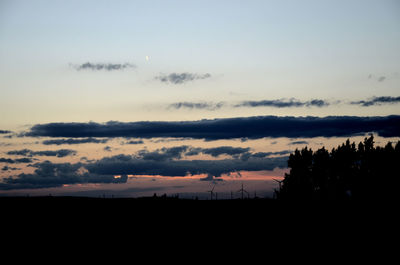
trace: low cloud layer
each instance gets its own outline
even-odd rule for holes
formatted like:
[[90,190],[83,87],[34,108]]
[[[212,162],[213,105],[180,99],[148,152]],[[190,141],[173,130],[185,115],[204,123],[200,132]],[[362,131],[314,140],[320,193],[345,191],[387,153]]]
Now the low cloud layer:
[[377,105],[390,104],[400,103],[400,97],[396,97],[384,96],[382,97],[374,97],[368,100],[364,100],[351,102],[351,104],[355,105],[359,105],[365,107],[373,106]]
[[155,79],[160,81],[163,83],[169,83],[177,85],[186,83],[192,81],[210,78],[211,74],[208,73],[204,74],[200,74],[190,73],[184,72],[186,73],[173,73],[166,75],[165,74],[161,74],[155,77]]
[[98,175],[89,173],[87,169],[84,168],[82,163],[71,164],[69,163],[54,163],[47,161],[32,165],[35,169],[34,173],[30,174],[23,173],[13,177],[4,178],[2,183],[0,183],[0,190],[23,189],[33,189],[40,188],[59,187],[64,185],[73,184],[98,183],[125,183],[127,179],[127,176],[121,176],[120,178],[116,178],[112,175]]
[[186,138],[211,140],[244,138],[253,139],[268,137],[306,138],[317,137],[341,137],[357,135],[374,132],[383,137],[393,137],[400,136],[400,116],[393,115],[391,116],[360,117],[354,116],[302,117],[263,116],[191,121],[167,121],[118,122],[114,121],[105,123],[52,123],[35,125],[28,131],[22,134],[23,136],[40,137],[67,137],[71,138],[94,137],[110,137],[159,138],[167,137],[172,138]]
[[8,155],[16,155],[32,157],[33,156],[48,156],[63,157],[76,155],[77,152],[74,150],[67,149],[53,150],[37,151],[33,151],[28,149],[23,149],[21,150],[15,150],[7,152]]
[[6,130],[0,130],[0,134],[8,134],[13,132]]
[[[127,175],[155,175],[162,176],[183,177],[192,175],[203,174],[217,178],[224,174],[228,174],[240,171],[251,171],[272,170],[276,168],[285,168],[287,165],[287,157],[263,158],[250,158],[247,160],[235,159],[213,160],[174,160],[170,158],[165,159],[149,158],[144,156],[140,157],[120,154],[116,156],[108,157],[103,158],[94,162],[73,164],[69,163],[54,163],[47,161],[32,165],[35,169],[34,173],[30,174],[23,173],[12,177],[4,178],[2,183],[0,183],[0,189],[4,190],[34,188],[58,187],[67,184],[98,183],[125,183],[128,179]],[[164,153],[169,153],[171,157],[179,157],[178,153],[186,148],[181,148],[174,151],[166,149]]]
[[121,64],[117,63],[118,64],[110,63],[93,63],[87,62],[80,65],[76,65],[72,66],[77,70],[79,71],[82,70],[87,70],[98,71],[102,70],[107,71],[115,71],[122,70],[130,68],[136,68],[136,66],[134,64],[126,63]]

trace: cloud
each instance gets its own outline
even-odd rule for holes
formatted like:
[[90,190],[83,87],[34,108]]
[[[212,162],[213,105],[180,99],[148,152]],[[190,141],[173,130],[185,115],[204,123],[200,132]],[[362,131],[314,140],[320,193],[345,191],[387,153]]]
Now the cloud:
[[398,77],[398,73],[393,73],[385,76],[381,75],[383,76],[378,76],[371,74],[368,75],[368,79],[369,79],[379,82],[383,82],[389,78],[396,78]]
[[175,147],[167,148],[164,147],[151,152],[147,150],[142,150],[138,152],[137,157],[144,160],[165,161],[167,160],[178,159],[182,158],[183,153],[187,151],[190,147],[185,145],[183,146],[179,146]]
[[309,138],[314,137],[341,137],[364,134],[374,132],[383,137],[393,137],[400,136],[400,116],[393,115],[391,116],[382,116],[360,117],[355,116],[301,117],[260,116],[235,118],[225,118],[209,120],[189,121],[152,121],[130,122],[121,122],[113,121],[105,123],[52,123],[35,125],[28,131],[22,134],[23,136],[42,137],[40,136],[53,137],[68,137],[72,138],[79,137],[112,137],[159,138],[165,137],[172,138],[186,138],[212,140],[229,139],[238,139],[242,138],[255,139],[267,137]]
[[79,71],[82,70],[90,70],[97,71],[101,70],[110,71],[123,70],[129,68],[136,68],[136,65],[128,63],[121,64],[105,63],[93,63],[87,62],[80,65],[73,65],[74,68]]
[[0,134],[7,134],[12,133],[12,131],[6,130],[0,130]]
[[161,75],[155,77],[155,79],[160,81],[164,83],[181,84],[183,84],[187,82],[197,80],[206,79],[211,77],[211,74],[207,73],[205,74],[198,74],[190,73],[184,72],[186,73],[172,73],[168,75],[163,74],[159,74]]
[[97,160],[93,159],[89,159],[86,157],[82,157],[81,156],[80,161],[89,162],[93,162]]
[[151,160],[162,161],[182,158],[184,156],[190,156],[199,155],[200,153],[205,154],[211,155],[213,157],[217,157],[221,155],[235,156],[237,159],[239,155],[249,152],[250,148],[235,147],[227,146],[223,146],[211,148],[202,148],[183,145],[184,146],[179,146],[167,148],[162,148],[151,152],[147,150],[142,150],[138,152],[138,157],[145,160]]
[[305,106],[309,107],[313,106],[318,107],[324,107],[330,105],[327,101],[319,99],[314,99],[307,101],[300,101],[296,99],[279,99],[275,100],[271,100],[249,101],[244,101],[236,105],[233,106],[236,107],[269,107],[282,108],[301,107]]
[[144,144],[143,140],[131,140],[124,143],[125,144],[132,144],[133,145]]
[[311,107],[316,107],[320,108],[339,104],[341,103],[353,105],[369,106],[387,103],[396,103],[400,102],[400,97],[380,96],[382,97],[375,97],[371,99],[367,100],[362,100],[351,102],[346,102],[342,100],[331,101],[320,99],[314,99],[303,101],[294,98],[288,99],[279,99],[251,101],[242,101],[236,104],[224,102],[178,102],[168,105],[168,109],[197,109],[216,110],[228,106],[235,108],[247,107],[248,108],[266,107],[277,108],[288,108]]
[[128,180],[126,175],[119,178],[115,178],[114,175],[103,175],[91,174],[85,169],[81,163],[72,164],[68,163],[54,163],[47,161],[32,165],[35,169],[34,173],[28,174],[23,173],[13,177],[4,178],[2,183],[0,183],[0,190],[39,188],[58,187],[67,184],[101,183],[124,183]]
[[183,108],[188,109],[199,109],[214,110],[219,109],[225,104],[222,102],[215,103],[205,102],[200,103],[190,102],[178,102],[176,103],[171,104],[167,107],[170,109],[170,108],[179,109]]
[[230,156],[235,159],[239,159],[244,161],[255,158],[264,158],[272,156],[278,156],[287,155],[292,152],[288,150],[279,151],[275,152],[262,152],[254,153],[250,152],[250,148],[237,147],[227,146],[222,146],[210,148],[205,148],[195,147],[184,145],[174,147],[157,149],[156,151],[140,150],[134,157],[144,160],[163,161],[168,161],[180,159],[185,156],[186,157],[194,156],[201,154],[205,154],[209,155],[213,157],[218,157],[222,155]]
[[310,143],[306,141],[293,141],[288,144],[290,145],[301,145],[299,144],[303,145],[307,145]]
[[89,137],[91,138],[76,139],[72,138],[66,139],[58,139],[46,140],[42,142],[42,144],[47,145],[61,145],[66,144],[71,145],[76,144],[95,143],[105,143],[110,139],[99,139],[93,138]]
[[217,157],[221,155],[228,155],[233,156],[243,154],[249,152],[250,148],[233,147],[229,146],[220,146],[222,147],[209,148],[205,148],[201,149],[201,151],[202,153],[210,155],[214,157]]
[[283,151],[269,152],[258,152],[251,155],[252,157],[257,158],[263,158],[273,156],[279,156],[288,155],[293,151],[287,150],[281,150]]
[[[285,168],[287,165],[287,157],[264,158],[262,159],[250,158],[247,160],[235,159],[213,160],[174,160],[170,158],[179,158],[186,148],[182,146],[175,149],[171,148],[162,151],[168,155],[168,159],[161,159],[155,158],[149,159],[144,154],[140,156],[122,154],[110,157],[105,157],[94,162],[70,164],[71,163],[54,163],[47,161],[32,165],[35,169],[34,173],[30,174],[23,173],[15,176],[3,179],[3,183],[0,183],[0,189],[13,189],[36,188],[57,187],[67,184],[90,183],[125,183],[127,180],[127,175],[153,175],[177,177],[182,177],[200,174],[205,174],[218,178],[223,174],[227,174],[244,170],[251,171],[272,170],[276,168]],[[122,176],[119,178],[115,178],[116,175]]]
[[12,164],[17,163],[31,163],[32,161],[32,159],[28,158],[11,159],[9,159],[11,158],[0,158],[0,163],[8,163]]
[[89,171],[98,174],[113,174],[117,172],[120,174],[147,175],[178,176],[184,177],[188,175],[203,174],[210,174],[217,177],[221,176],[221,174],[244,170],[252,171],[267,170],[272,170],[277,167],[285,168],[287,165],[287,157],[281,158],[251,159],[245,161],[238,159],[210,160],[146,160],[133,157],[121,160],[117,157],[112,157],[108,158],[104,158],[87,166]]
[[20,150],[15,150],[7,152],[8,155],[14,155],[29,156],[29,157],[36,156],[50,156],[63,157],[76,155],[77,152],[74,150],[66,149],[54,150],[38,151],[34,151],[27,149],[24,149]]
[[364,107],[372,106],[376,105],[389,104],[393,104],[400,103],[400,96],[398,97],[384,96],[380,96],[382,97],[374,97],[368,100],[367,100],[356,101],[349,103],[355,105],[360,105]]
[[112,147],[108,146],[107,146],[103,148],[104,151],[111,152],[112,151]]
[[19,170],[19,168],[16,168],[10,167],[6,165],[7,166],[2,167],[1,169],[2,171],[6,171]]

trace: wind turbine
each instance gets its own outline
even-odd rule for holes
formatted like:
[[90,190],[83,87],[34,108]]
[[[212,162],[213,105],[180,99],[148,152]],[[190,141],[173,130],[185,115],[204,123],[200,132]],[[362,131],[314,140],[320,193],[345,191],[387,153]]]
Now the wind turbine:
[[281,193],[281,191],[283,180],[273,179],[274,181],[278,182],[279,186],[279,190],[278,192],[275,188],[274,191],[274,195],[273,193],[274,198],[279,198],[279,197]]
[[241,197],[242,201],[244,197],[244,192],[248,194],[250,194],[244,189],[243,184],[242,182],[241,189],[237,192],[241,192]]
[[210,191],[206,191],[209,192],[210,192],[210,196],[211,200],[213,199],[214,189],[216,185],[215,183],[213,187]]
[[273,179],[274,181],[278,182],[279,186],[279,191],[281,191],[282,184],[283,180]]

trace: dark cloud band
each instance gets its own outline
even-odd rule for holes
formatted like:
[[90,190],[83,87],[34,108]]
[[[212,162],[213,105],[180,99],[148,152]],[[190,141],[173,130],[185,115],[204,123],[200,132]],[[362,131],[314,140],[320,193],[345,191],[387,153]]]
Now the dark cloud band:
[[400,116],[371,117],[343,116],[313,117],[292,117],[264,116],[193,121],[159,122],[144,121],[140,122],[108,122],[103,124],[91,122],[87,123],[57,123],[39,124],[32,127],[29,131],[21,135],[36,137],[44,136],[49,137],[67,137],[71,138],[92,137],[129,137],[142,138],[165,137],[179,137],[210,140],[244,138],[255,139],[266,137],[286,137],[293,138],[328,137],[334,137],[358,135],[373,132],[378,134],[383,137],[393,137],[400,136]]

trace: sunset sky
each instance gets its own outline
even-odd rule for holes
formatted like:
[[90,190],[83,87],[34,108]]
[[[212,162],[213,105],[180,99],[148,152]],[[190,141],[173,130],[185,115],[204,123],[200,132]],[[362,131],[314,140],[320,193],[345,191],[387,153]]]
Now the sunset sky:
[[237,196],[242,183],[251,196],[271,196],[277,182],[287,171],[287,156],[297,148],[308,146],[314,149],[322,147],[333,148],[349,138],[357,143],[370,133],[374,133],[377,146],[400,140],[400,0],[328,0],[242,1],[230,0],[100,1],[0,0],[0,195],[61,195],[135,197],[166,193],[189,197],[209,198],[209,192],[214,186],[220,197]]

